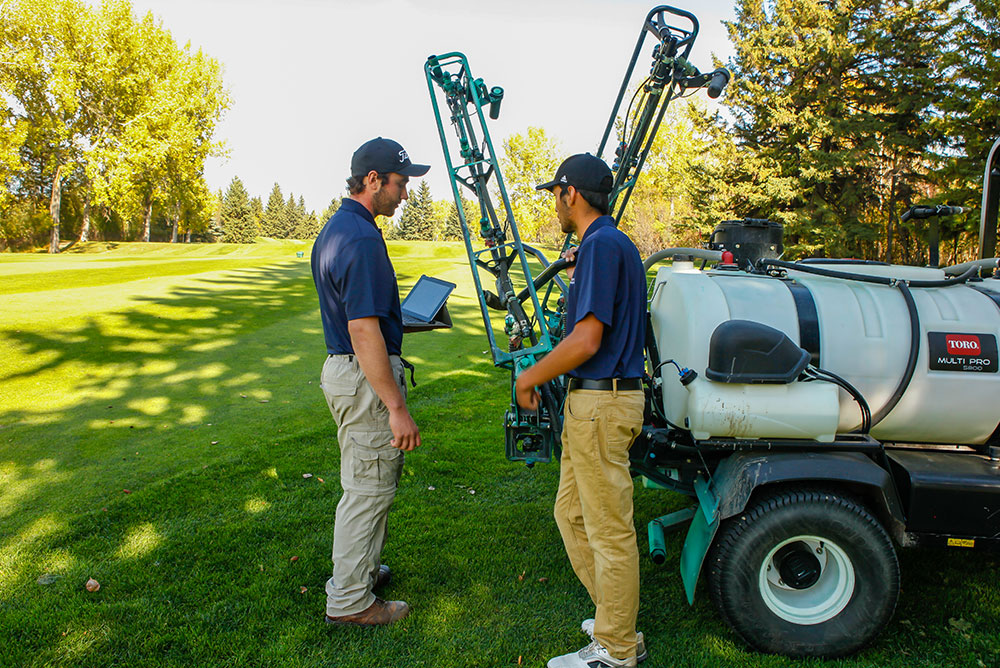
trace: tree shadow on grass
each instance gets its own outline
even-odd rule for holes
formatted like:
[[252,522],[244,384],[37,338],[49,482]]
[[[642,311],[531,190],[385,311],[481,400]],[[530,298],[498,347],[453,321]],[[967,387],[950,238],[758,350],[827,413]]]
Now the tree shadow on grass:
[[[0,337],[10,340],[28,366],[0,377],[3,388],[30,387],[35,379],[55,401],[0,410],[0,553],[13,554],[14,548],[58,531],[65,515],[99,508],[115,497],[224,456],[268,446],[274,441],[331,421],[317,385],[324,349],[316,297],[307,265],[232,271],[174,289],[161,297],[137,297],[130,308],[87,318],[82,325],[66,330],[0,331]],[[465,305],[453,309],[454,331],[408,335],[405,344],[421,360],[418,381],[464,371],[454,366],[482,367],[478,338],[477,312]],[[419,401],[425,392],[422,386],[411,394],[411,402]]]

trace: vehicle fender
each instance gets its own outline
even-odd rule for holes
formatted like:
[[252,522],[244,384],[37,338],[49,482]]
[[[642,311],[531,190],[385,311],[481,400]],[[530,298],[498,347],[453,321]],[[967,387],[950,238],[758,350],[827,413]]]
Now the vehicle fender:
[[739,452],[721,462],[712,476],[712,488],[718,500],[719,519],[724,520],[743,511],[755,489],[764,485],[782,482],[807,481],[826,481],[864,487],[878,505],[873,511],[899,522],[904,522],[904,514],[891,474],[863,453],[849,452],[799,452],[765,453]]

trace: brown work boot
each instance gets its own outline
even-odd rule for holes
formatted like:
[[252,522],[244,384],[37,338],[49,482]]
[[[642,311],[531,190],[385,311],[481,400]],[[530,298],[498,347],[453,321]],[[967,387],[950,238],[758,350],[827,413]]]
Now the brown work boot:
[[389,566],[383,564],[379,566],[379,568],[373,582],[373,591],[378,590],[386,586],[391,582],[392,576]]
[[372,626],[387,625],[404,618],[409,614],[409,608],[406,602],[400,601],[386,601],[380,598],[376,598],[373,604],[363,611],[352,615],[336,616],[326,615],[326,622],[330,624],[341,625]]

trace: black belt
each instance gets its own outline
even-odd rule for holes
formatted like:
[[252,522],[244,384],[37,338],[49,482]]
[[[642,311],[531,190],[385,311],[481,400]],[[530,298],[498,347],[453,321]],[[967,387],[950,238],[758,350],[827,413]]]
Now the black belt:
[[[637,378],[605,379],[583,379],[571,377],[568,383],[568,391],[580,389],[585,390],[619,391],[626,391],[641,390],[642,386],[641,379]],[[615,381],[617,381],[617,388],[615,388]]]

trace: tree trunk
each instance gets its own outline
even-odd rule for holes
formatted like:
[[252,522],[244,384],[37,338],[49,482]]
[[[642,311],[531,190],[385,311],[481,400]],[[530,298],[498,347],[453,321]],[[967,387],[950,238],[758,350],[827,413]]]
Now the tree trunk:
[[172,218],[172,230],[171,243],[177,243],[178,237],[178,229],[181,212],[181,207],[180,202],[175,202],[174,212]]
[[146,242],[150,242],[151,215],[153,206],[151,194],[148,194],[145,205],[144,222],[142,241]]
[[59,252],[60,236],[60,220],[61,198],[61,166],[58,166],[52,184],[50,204],[50,214],[52,221],[52,231],[50,243],[49,253],[55,254]]
[[890,197],[889,201],[886,239],[885,261],[892,264],[893,248],[894,224],[895,214],[896,192],[896,173],[894,172],[892,178],[890,189]]
[[185,233],[185,239],[184,243],[190,243],[191,239],[191,230],[187,229]]
[[89,241],[90,215],[90,196],[89,192],[85,197],[81,230],[79,240],[80,244]]

